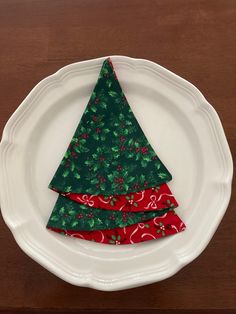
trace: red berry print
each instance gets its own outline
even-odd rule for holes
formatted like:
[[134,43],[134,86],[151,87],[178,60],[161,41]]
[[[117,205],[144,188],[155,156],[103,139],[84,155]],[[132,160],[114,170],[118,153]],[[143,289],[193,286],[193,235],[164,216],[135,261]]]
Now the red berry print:
[[92,213],[88,213],[90,214],[87,214],[87,217],[91,219],[95,217],[94,216]]
[[89,137],[89,134],[87,133],[83,133],[81,136],[81,138],[85,139]]
[[109,219],[113,221],[115,221],[115,219],[116,219],[114,214],[110,215]]
[[138,184],[134,184],[134,189],[140,189],[140,185]]
[[118,165],[117,167],[117,171],[122,171],[123,168],[122,165]]
[[115,179],[115,183],[118,183],[123,184],[124,182],[124,178],[120,177],[116,178]]
[[104,177],[100,177],[99,179],[100,183],[102,183],[106,182],[106,179]]
[[146,154],[148,152],[148,148],[146,147],[142,147],[141,150],[142,154]]
[[78,219],[82,219],[83,218],[83,214],[81,213],[77,215],[76,218]]

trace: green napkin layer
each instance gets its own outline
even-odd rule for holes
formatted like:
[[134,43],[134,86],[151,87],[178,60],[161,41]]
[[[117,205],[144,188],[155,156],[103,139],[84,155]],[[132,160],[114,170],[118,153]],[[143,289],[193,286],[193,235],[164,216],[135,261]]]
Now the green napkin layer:
[[47,227],[63,229],[64,230],[87,230],[87,231],[108,229],[119,228],[125,227],[136,223],[146,221],[151,219],[157,217],[164,215],[167,211],[173,210],[173,208],[166,208],[162,210],[157,211],[135,212],[128,212],[104,210],[96,208],[92,208],[78,203],[68,199],[67,197],[59,196],[48,222]]
[[97,195],[116,195],[139,191],[151,187],[157,186],[172,179],[171,175],[156,154],[149,143],[137,121],[123,93],[111,63],[109,59],[105,59],[99,77],[86,109],[76,130],[69,146],[49,186],[52,189],[62,192],[87,193]]

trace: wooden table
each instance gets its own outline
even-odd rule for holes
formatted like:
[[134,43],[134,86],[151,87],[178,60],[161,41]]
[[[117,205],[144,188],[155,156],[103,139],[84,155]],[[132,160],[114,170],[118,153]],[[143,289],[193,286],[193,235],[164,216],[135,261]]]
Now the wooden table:
[[[150,59],[177,73],[197,86],[216,109],[221,119],[233,154],[236,152],[236,70],[236,0],[132,0],[128,1],[108,0],[0,0],[0,124],[1,132],[8,119],[35,84],[68,63],[108,55],[117,54]],[[211,313],[213,309],[221,309],[219,313],[228,313],[236,309],[236,241],[235,233],[236,213],[236,195],[234,184],[231,203],[219,228],[205,251],[197,259],[174,276],[162,282],[130,290],[108,293],[72,286],[59,279],[44,269],[24,254],[17,245],[4,222],[0,219],[0,244],[1,248],[0,269],[0,313],[85,313],[119,313],[121,308],[125,313],[148,313],[152,313],[151,309],[183,309],[179,313],[190,313],[192,309],[197,309],[196,313]]]

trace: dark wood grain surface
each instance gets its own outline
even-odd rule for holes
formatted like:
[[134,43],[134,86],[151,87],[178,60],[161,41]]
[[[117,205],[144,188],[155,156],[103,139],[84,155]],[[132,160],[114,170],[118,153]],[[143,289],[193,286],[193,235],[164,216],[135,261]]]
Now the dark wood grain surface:
[[[236,0],[230,0],[146,0],[89,0],[85,1],[81,0],[0,0],[0,132],[12,114],[36,83],[63,66],[72,62],[108,55],[118,54],[149,59],[162,65],[190,81],[200,89],[219,114],[233,155],[236,150]],[[196,309],[200,313],[211,313],[205,310],[221,309],[219,314],[236,309],[236,200],[235,185],[234,184],[231,202],[220,226],[206,250],[193,262],[173,277],[158,283],[130,290],[108,293],[73,286],[62,281],[44,269],[24,254],[17,245],[2,219],[0,219],[0,245],[1,249],[0,268],[0,313],[38,313],[70,313],[89,313],[88,310],[98,310],[109,309],[104,313],[117,313],[122,309],[127,309],[122,313],[154,313],[147,310],[156,309],[186,309],[180,313],[190,313],[186,310]]]

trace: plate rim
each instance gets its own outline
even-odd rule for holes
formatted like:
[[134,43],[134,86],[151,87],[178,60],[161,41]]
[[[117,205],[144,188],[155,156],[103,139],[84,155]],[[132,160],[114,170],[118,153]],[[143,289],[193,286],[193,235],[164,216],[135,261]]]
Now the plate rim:
[[[4,161],[7,155],[7,151],[14,146],[14,134],[17,128],[17,122],[28,108],[32,106],[34,101],[31,99],[37,96],[39,97],[43,90],[52,84],[61,83],[77,64],[85,67],[90,63],[100,62],[109,57],[115,59],[123,59],[127,61],[135,67],[142,64],[152,68],[152,71],[157,72],[176,85],[189,93],[193,98],[196,105],[204,114],[208,115],[209,121],[214,129],[216,139],[221,147],[221,151],[224,155],[225,166],[226,170],[221,180],[224,184],[224,197],[220,209],[220,214],[214,224],[209,233],[205,238],[205,242],[197,249],[193,250],[192,254],[181,260],[179,256],[177,259],[176,267],[161,277],[155,278],[155,270],[152,269],[151,274],[144,274],[145,272],[139,273],[139,279],[128,280],[120,279],[119,281],[105,280],[99,280],[94,274],[90,273],[81,278],[77,277],[75,280],[68,275],[56,270],[52,266],[47,260],[41,260],[37,253],[32,253],[33,249],[24,238],[22,233],[18,233],[13,223],[7,214],[7,209],[9,202],[5,196],[4,188],[0,189],[0,199],[2,216],[5,222],[11,231],[17,243],[25,253],[42,266],[62,279],[74,285],[89,287],[105,291],[112,291],[130,288],[158,281],[168,278],[176,273],[184,266],[192,261],[202,253],[210,241],[214,234],[225,213],[230,200],[233,174],[233,161],[227,140],[219,117],[216,111],[197,88],[191,83],[176,74],[154,62],[149,60],[118,55],[113,55],[72,63],[67,65],[40,81],[30,92],[11,116],[7,122],[4,128],[0,145],[0,173],[1,171],[0,182],[2,183],[7,181],[6,174],[6,169],[4,169]],[[2,187],[5,185],[1,184]]]

